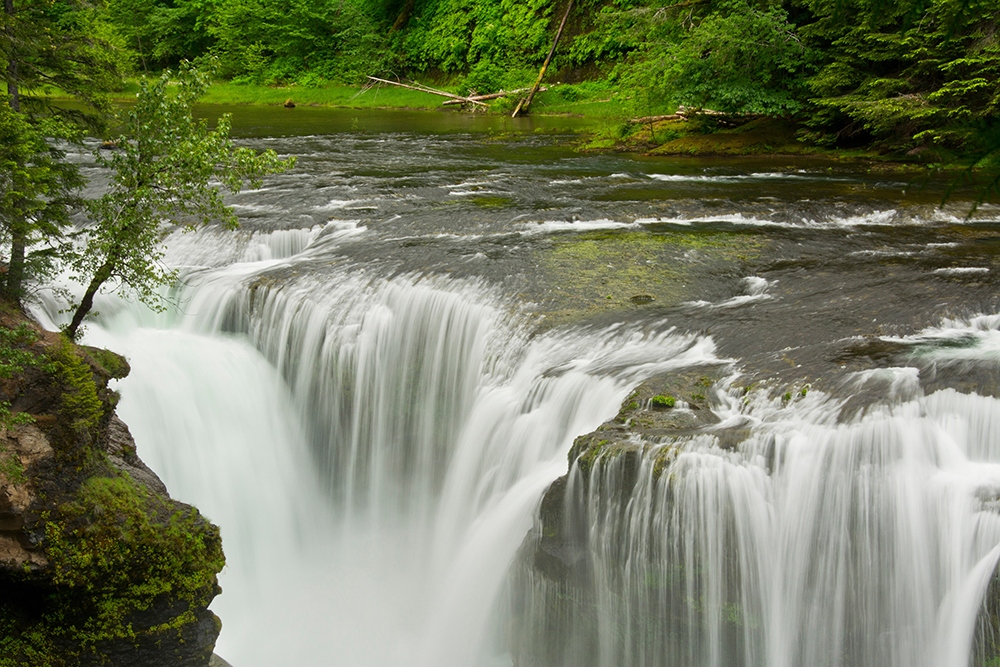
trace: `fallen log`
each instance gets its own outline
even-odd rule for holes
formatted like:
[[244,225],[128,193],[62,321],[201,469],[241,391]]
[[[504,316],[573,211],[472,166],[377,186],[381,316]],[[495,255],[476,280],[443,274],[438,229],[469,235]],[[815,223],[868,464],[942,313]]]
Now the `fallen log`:
[[527,98],[521,100],[512,114],[512,118],[517,117],[522,111],[522,109],[526,111],[538,89],[543,79],[548,66],[555,51],[565,25],[573,5],[573,0],[569,0],[566,10],[563,16],[549,52],[543,64],[533,87]]
[[[466,99],[473,101],[479,101],[496,99],[511,95],[521,94],[530,90],[529,88],[524,88],[510,91],[500,91],[495,93],[480,95],[471,95]],[[442,105],[452,105],[465,104],[464,101],[451,99],[443,102]],[[549,89],[546,87],[541,87],[538,92],[543,92]]]
[[369,75],[367,78],[377,82],[436,95],[450,98],[465,103],[488,107],[485,103],[469,98],[439,90],[418,84],[406,84],[383,79]]
[[759,114],[728,113],[710,109],[679,106],[675,114],[637,117],[629,119],[628,123],[633,124],[645,124],[663,121],[686,119],[698,115],[723,117],[730,118],[757,118]]
[[749,115],[747,114],[735,114],[709,109],[703,108],[687,107],[682,105],[677,108],[677,113],[683,116],[698,115],[721,116],[738,116]]
[[645,124],[671,120],[678,120],[684,118],[685,116],[678,114],[672,114],[668,115],[647,116],[632,118],[628,122],[632,124]]

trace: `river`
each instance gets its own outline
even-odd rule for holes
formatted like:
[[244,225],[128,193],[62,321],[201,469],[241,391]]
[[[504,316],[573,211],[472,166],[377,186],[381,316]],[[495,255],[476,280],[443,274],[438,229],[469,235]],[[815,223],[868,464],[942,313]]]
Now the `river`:
[[[525,644],[565,641],[574,623],[531,638],[518,637],[510,621],[508,573],[549,483],[566,473],[572,440],[614,416],[633,386],[657,374],[712,367],[724,378],[707,399],[722,424],[740,423],[750,435],[735,448],[722,448],[710,427],[685,439],[667,485],[649,475],[613,513],[601,513],[615,491],[593,481],[577,509],[589,517],[593,582],[601,607],[584,651],[564,650],[549,665],[919,666],[968,664],[979,607],[1000,553],[999,316],[1000,209],[987,205],[965,220],[971,194],[961,189],[941,208],[946,181],[876,173],[863,166],[804,159],[653,158],[577,152],[582,121],[299,108],[234,110],[240,144],[298,157],[295,169],[229,199],[240,216],[241,230],[171,234],[166,259],[184,275],[165,314],[104,295],[84,340],[125,354],[133,370],[120,384],[120,414],[134,432],[139,453],[179,499],[194,504],[221,527],[228,562],[213,609],[225,623],[216,651],[236,667],[469,667],[511,665]],[[685,561],[690,566],[683,585],[709,620],[681,632],[647,582]],[[36,312],[50,327],[62,320],[54,299]],[[725,629],[733,603],[743,616],[738,634]],[[103,176],[80,154],[95,190]]]

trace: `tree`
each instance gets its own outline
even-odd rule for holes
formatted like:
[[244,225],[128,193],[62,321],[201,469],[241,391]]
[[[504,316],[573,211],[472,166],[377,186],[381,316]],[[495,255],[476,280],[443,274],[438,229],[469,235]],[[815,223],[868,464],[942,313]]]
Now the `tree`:
[[205,54],[214,41],[205,30],[217,3],[213,0],[105,0],[102,19],[111,31],[119,35],[119,42],[136,58],[143,71],[176,66],[183,60],[192,60]]
[[724,5],[701,21],[680,43],[670,48],[664,60],[666,93],[675,103],[700,108],[708,108],[731,113],[751,113],[771,115],[786,115],[802,109],[801,95],[804,75],[812,54],[799,37],[783,9],[779,7],[760,9],[751,5],[745,0],[735,0]]
[[32,252],[31,245],[42,240],[59,243],[62,227],[68,222],[73,190],[81,184],[77,168],[61,160],[62,154],[50,140],[79,137],[79,124],[95,120],[78,112],[55,108],[46,99],[31,94],[46,86],[54,86],[98,109],[106,106],[102,93],[118,81],[115,58],[105,44],[88,36],[88,8],[79,0],[5,0],[0,15],[0,74],[7,88],[0,117],[0,161],[5,169],[0,181],[0,230],[6,252],[7,270],[0,281],[0,289],[7,298],[18,302],[23,294],[23,283],[41,258],[51,254],[52,247]]
[[810,122],[831,139],[848,140],[853,136],[865,143],[873,139],[888,150],[933,149],[963,153],[976,152],[988,145],[989,133],[982,130],[993,126],[1000,111],[1000,40],[998,34],[1000,15],[995,0],[923,0],[911,3],[896,3],[883,0],[801,0],[811,17],[800,31],[823,51],[823,65],[808,82],[815,111]]
[[34,123],[12,109],[7,99],[0,98],[0,209],[0,238],[9,250],[8,264],[3,286],[7,299],[18,300],[22,294],[22,285],[26,275],[44,275],[51,269],[62,239],[62,228],[68,223],[70,208],[78,202],[74,192],[84,183],[75,165],[63,161],[63,153],[50,141],[51,137],[71,137],[76,129],[54,117],[46,118]]
[[382,70],[384,63],[393,59],[380,29],[371,18],[369,8],[357,0],[216,0],[212,14],[205,21],[207,34],[215,41],[211,51],[219,57],[221,75],[260,84],[294,80],[309,82],[321,78],[346,81],[364,80],[364,75]]
[[65,332],[74,339],[99,290],[111,282],[134,293],[141,301],[155,308],[162,306],[158,288],[173,281],[177,274],[163,265],[161,245],[165,220],[191,228],[216,220],[233,229],[238,223],[234,212],[223,202],[223,194],[216,182],[229,192],[238,192],[246,183],[257,188],[265,175],[284,171],[294,165],[294,158],[283,161],[271,150],[259,154],[250,149],[235,147],[229,136],[230,116],[223,116],[212,130],[204,120],[194,121],[191,108],[206,88],[206,76],[185,62],[178,71],[176,90],[172,90],[169,71],[153,82],[143,81],[135,107],[127,112],[114,150],[109,158],[99,153],[98,161],[113,172],[109,189],[100,199],[90,202],[87,208],[92,224],[85,230],[87,239],[84,249],[74,256],[71,263],[77,278],[88,286]]
[[51,112],[51,104],[44,98],[30,94],[51,86],[98,109],[107,108],[106,92],[120,84],[118,55],[107,44],[93,37],[94,10],[84,0],[4,0],[4,9],[0,16],[0,61],[4,64],[0,73],[7,86],[11,106],[16,112],[35,113],[41,110]]

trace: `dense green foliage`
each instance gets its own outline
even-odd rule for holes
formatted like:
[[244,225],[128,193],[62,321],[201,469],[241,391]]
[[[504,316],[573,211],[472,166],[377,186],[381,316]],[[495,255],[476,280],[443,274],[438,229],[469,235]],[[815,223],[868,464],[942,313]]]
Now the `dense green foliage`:
[[72,346],[64,341],[51,353],[56,379],[63,388],[60,403],[60,416],[68,427],[80,433],[89,433],[92,437],[103,416],[104,406],[98,395],[90,366],[79,357]]
[[218,55],[224,75],[259,83],[264,82],[272,83],[298,77],[306,83],[320,79],[350,78],[354,79],[381,68],[380,64],[388,58],[386,46],[369,17],[350,2],[329,2],[325,0],[218,0],[212,13],[203,20],[204,29],[213,43],[211,52]]
[[659,93],[663,98],[682,105],[728,112],[779,115],[796,112],[803,107],[803,76],[813,52],[804,45],[781,6],[758,8],[743,0],[734,0],[719,7],[696,25],[677,44],[670,44],[666,53],[655,54],[658,58],[645,61],[642,70],[652,70],[652,74],[659,74]]
[[[39,365],[38,358],[27,349],[38,340],[38,333],[25,323],[13,328],[0,327],[0,380],[9,380],[22,373],[25,369]],[[6,430],[33,421],[30,416],[22,412],[12,412],[9,400],[0,401],[0,430]],[[12,474],[16,478],[20,473],[20,462],[14,457],[10,457],[0,463],[0,472],[10,478]],[[0,445],[0,455],[5,451],[4,445]]]
[[35,94],[41,89],[56,86],[99,110],[106,108],[106,92],[118,82],[117,68],[122,62],[106,42],[93,36],[101,24],[99,12],[79,0],[5,0],[0,17],[0,73],[6,85],[6,96],[0,100],[0,195],[0,239],[7,250],[8,270],[0,282],[0,287],[7,299],[21,299],[25,279],[39,274],[53,255],[53,245],[59,241],[59,228],[67,223],[73,190],[81,184],[76,167],[66,163],[52,141],[78,137],[79,125],[98,125],[101,117],[54,107],[46,97]]
[[[826,144],[854,145],[869,144],[896,151],[932,149],[939,156],[997,149],[987,138],[998,117],[1000,62],[997,4],[992,0],[583,0],[576,4],[551,68],[553,80],[607,79],[618,86],[636,113],[666,113],[680,105],[737,113],[793,116],[808,125],[803,137]],[[548,49],[566,0],[479,0],[473,3],[436,0],[106,0],[105,29],[143,67],[171,66],[182,60],[217,55],[224,77],[257,83],[313,85],[323,81],[358,82],[367,74],[446,78],[454,85],[483,92],[529,84]]]
[[802,27],[801,33],[822,49],[824,58],[817,72],[808,80],[816,127],[835,129],[840,137],[860,136],[862,140],[873,138],[895,148],[925,146],[960,148],[979,145],[985,124],[996,123],[1000,109],[1000,42],[997,35],[1000,7],[990,0],[927,0],[911,3],[868,0],[808,0],[804,3],[814,19]]
[[106,94],[120,83],[119,71],[126,61],[123,54],[114,48],[105,37],[116,38],[116,30],[107,21],[107,15],[100,7],[84,0],[4,0],[4,7],[0,15],[0,74],[7,85],[14,110],[35,113],[52,111],[44,98],[37,95],[43,87],[55,87],[98,108],[106,107]]

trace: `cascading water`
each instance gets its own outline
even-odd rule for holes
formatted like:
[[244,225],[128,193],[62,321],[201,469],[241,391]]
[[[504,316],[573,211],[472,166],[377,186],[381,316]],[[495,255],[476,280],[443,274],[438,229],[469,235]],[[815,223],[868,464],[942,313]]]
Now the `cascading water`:
[[213,608],[226,622],[218,651],[238,665],[317,665],[332,659],[337,665],[480,664],[483,650],[505,652],[489,636],[488,623],[507,568],[530,525],[532,509],[549,482],[563,471],[572,437],[593,428],[612,413],[631,385],[651,373],[713,360],[713,346],[704,339],[669,331],[655,335],[619,325],[587,332],[553,332],[528,341],[493,292],[480,284],[402,277],[374,285],[361,274],[339,274],[334,281],[299,280],[271,289],[268,274],[281,269],[274,259],[188,274],[185,291],[174,295],[181,307],[170,315],[153,315],[109,301],[100,306],[108,314],[88,331],[88,342],[118,350],[130,359],[132,374],[121,385],[120,413],[133,430],[139,449],[179,498],[195,503],[222,528],[229,564],[221,583],[226,591]]
[[[452,667],[523,666],[965,667],[998,558],[1000,475],[995,398],[971,393],[995,372],[996,318],[961,321],[922,306],[928,290],[942,303],[962,295],[986,313],[1000,309],[975,243],[951,266],[958,242],[938,243],[936,225],[957,225],[957,219],[911,207],[870,204],[871,192],[899,185],[818,171],[722,170],[682,165],[670,173],[648,173],[651,162],[561,153],[533,138],[494,158],[477,138],[388,135],[288,138],[283,149],[300,155],[299,169],[235,200],[246,229],[171,236],[166,259],[186,276],[168,313],[154,314],[120,300],[104,298],[85,341],[125,353],[134,370],[121,384],[120,413],[136,437],[139,452],[179,499],[193,503],[221,527],[229,564],[214,609],[225,622],[217,651],[236,666]],[[712,391],[716,420],[673,437],[630,441],[631,457],[610,450],[585,470],[575,465],[563,481],[559,521],[568,536],[559,571],[530,556],[531,540],[554,527],[538,520],[540,497],[566,470],[572,441],[613,417],[632,388],[649,378],[732,364],[784,380],[828,375],[836,389],[771,401],[767,389]],[[38,316],[52,328],[61,320],[51,303]],[[930,323],[941,325],[915,336],[891,335]],[[709,408],[678,401],[678,415]]]
[[[976,630],[982,641],[995,642],[995,627],[977,627],[977,616],[1000,557],[1000,515],[996,512],[1000,483],[1000,399],[944,390],[922,397],[914,367],[859,374],[848,383],[852,392],[875,382],[888,400],[861,413],[843,413],[848,402],[815,392],[798,401],[768,401],[758,394],[742,401],[720,393],[722,423],[696,436],[637,443],[646,453],[630,458],[612,449],[586,469],[572,465],[566,485],[561,529],[573,533],[586,562],[555,578],[521,573],[520,626],[546,628],[546,637],[527,637],[523,651],[557,665],[720,667],[726,665],[781,667],[970,665]],[[748,433],[736,447],[727,446],[713,433],[736,425]],[[992,351],[980,349],[978,357],[967,350],[958,358],[994,364]],[[956,355],[947,347],[936,354],[944,364]],[[556,651],[543,645],[554,637],[566,640]],[[992,339],[997,332],[986,328],[982,337]]]

